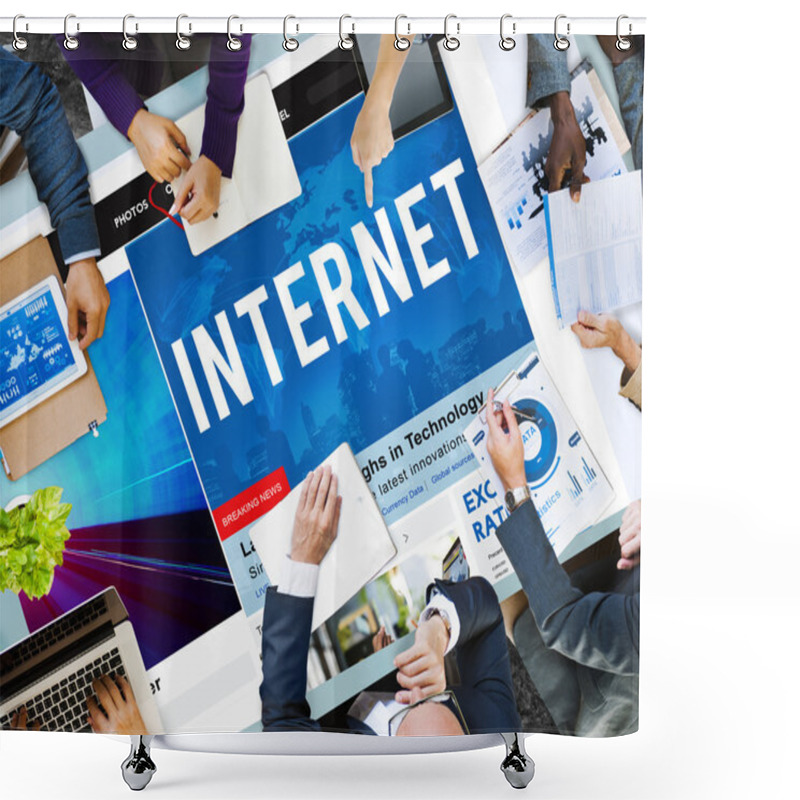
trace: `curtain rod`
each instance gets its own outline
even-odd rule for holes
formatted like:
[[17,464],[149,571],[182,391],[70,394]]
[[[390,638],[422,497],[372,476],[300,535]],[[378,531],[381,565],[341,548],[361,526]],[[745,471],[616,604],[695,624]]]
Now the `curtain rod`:
[[[232,33],[239,36],[244,33],[303,34],[393,34],[398,30],[401,35],[416,33],[445,34],[445,18],[408,16],[388,17],[361,17],[346,15],[342,17],[310,17],[295,15],[284,17],[199,17],[183,14],[178,17],[146,17],[128,16],[126,28],[129,35],[149,33],[180,33],[187,36],[196,33]],[[645,33],[645,17],[571,17],[562,14],[557,17],[517,17],[507,14],[503,16],[502,29],[504,37],[532,33],[554,33],[556,26],[561,35],[579,34],[640,35]],[[123,32],[123,16],[95,17],[70,14],[66,17],[0,16],[0,32],[23,34],[64,34],[66,26],[70,35],[78,36],[82,33]],[[479,34],[501,34],[501,17],[461,17],[449,14],[448,33],[460,35]]]

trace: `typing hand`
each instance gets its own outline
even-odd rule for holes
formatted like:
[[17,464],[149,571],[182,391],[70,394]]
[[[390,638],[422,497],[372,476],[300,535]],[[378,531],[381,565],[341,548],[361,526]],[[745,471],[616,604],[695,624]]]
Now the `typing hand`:
[[11,725],[12,730],[30,730],[39,731],[41,726],[40,721],[30,720],[31,728],[28,727],[29,722],[27,714],[27,706],[23,706],[12,716]]
[[134,117],[127,131],[128,138],[135,146],[146,171],[159,183],[176,179],[183,170],[188,170],[191,166],[188,156],[190,152],[185,136],[173,121],[150,112],[141,108]]
[[[99,678],[94,680],[92,685],[96,693],[96,698],[91,696],[86,700],[89,713],[88,721],[94,732],[128,735],[146,735],[148,731],[142,718],[132,690],[124,677],[120,676],[103,675]],[[98,704],[99,699],[102,709]]]

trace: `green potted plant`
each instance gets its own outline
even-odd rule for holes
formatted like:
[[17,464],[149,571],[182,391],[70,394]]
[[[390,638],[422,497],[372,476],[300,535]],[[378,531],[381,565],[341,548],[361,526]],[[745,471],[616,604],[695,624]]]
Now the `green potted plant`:
[[23,590],[30,599],[40,598],[49,592],[53,584],[55,567],[63,563],[63,551],[70,534],[65,524],[72,507],[70,503],[60,503],[63,489],[57,486],[36,490],[28,499],[18,498],[10,502],[5,509],[0,509],[0,591],[10,590],[18,593]]

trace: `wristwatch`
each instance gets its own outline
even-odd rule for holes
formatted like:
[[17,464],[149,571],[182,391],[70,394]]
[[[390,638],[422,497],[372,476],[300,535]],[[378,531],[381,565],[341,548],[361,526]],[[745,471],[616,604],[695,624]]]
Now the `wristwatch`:
[[510,515],[517,507],[530,498],[530,492],[529,487],[527,485],[508,490],[505,495],[505,504]]
[[422,614],[420,620],[421,622],[425,622],[434,616],[440,616],[444,624],[449,638],[451,631],[451,625],[449,617],[446,611],[435,606],[430,606],[425,609]]

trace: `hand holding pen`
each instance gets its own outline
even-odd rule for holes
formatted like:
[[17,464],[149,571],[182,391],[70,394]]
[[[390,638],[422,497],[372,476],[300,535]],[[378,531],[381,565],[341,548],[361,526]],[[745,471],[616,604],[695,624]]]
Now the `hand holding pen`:
[[189,168],[182,180],[173,205],[169,212],[171,215],[180,214],[183,220],[190,224],[194,224],[209,218],[218,210],[219,204],[221,181],[221,170],[207,156],[201,155]]

